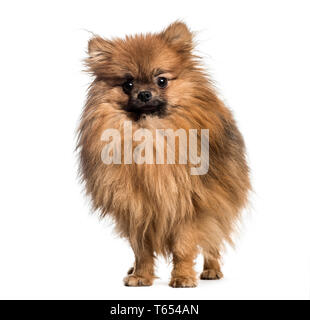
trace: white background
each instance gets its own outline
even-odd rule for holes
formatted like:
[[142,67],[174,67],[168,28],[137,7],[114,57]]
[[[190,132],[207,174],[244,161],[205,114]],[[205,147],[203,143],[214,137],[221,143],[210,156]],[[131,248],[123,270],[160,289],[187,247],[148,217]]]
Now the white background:
[[[309,152],[310,92],[309,1],[153,1],[2,1],[0,7],[0,137],[1,141],[0,192],[0,299],[176,299],[306,299],[310,298],[309,219],[310,214],[309,199]],[[196,289],[173,289],[167,286],[170,268],[161,258],[158,262],[158,279],[151,288],[123,288],[122,279],[134,260],[128,244],[114,235],[109,221],[99,221],[97,215],[91,215],[88,201],[83,195],[76,177],[77,166],[74,151],[74,135],[90,78],[81,71],[90,30],[105,37],[122,36],[126,33],[155,32],[177,19],[184,19],[193,30],[197,31],[198,49],[228,106],[233,110],[247,144],[254,188],[251,213],[246,213],[242,231],[235,250],[228,249],[224,257],[224,280],[212,282],[201,282]],[[201,257],[197,262],[197,271],[201,271]]]

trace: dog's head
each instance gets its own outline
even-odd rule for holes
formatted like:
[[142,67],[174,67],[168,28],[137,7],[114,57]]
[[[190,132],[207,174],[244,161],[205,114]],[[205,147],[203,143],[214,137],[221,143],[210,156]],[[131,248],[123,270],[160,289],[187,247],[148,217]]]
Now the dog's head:
[[89,71],[96,77],[95,82],[101,82],[105,85],[103,94],[109,94],[116,106],[123,109],[129,115],[133,115],[138,119],[141,114],[163,116],[168,112],[169,106],[178,105],[181,98],[191,94],[192,88],[196,86],[200,75],[192,52],[193,46],[193,36],[185,24],[181,22],[175,22],[161,33],[129,36],[124,39],[107,40],[97,36],[90,40],[88,48],[89,57],[86,61]]

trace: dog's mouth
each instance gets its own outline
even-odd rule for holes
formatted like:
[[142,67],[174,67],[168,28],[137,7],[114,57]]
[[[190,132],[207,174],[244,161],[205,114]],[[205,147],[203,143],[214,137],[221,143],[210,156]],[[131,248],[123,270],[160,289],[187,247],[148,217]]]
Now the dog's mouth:
[[161,105],[148,105],[148,104],[141,107],[137,107],[139,108],[134,107],[133,109],[135,112],[146,113],[155,113],[161,109]]
[[164,101],[160,100],[156,100],[151,103],[147,103],[143,104],[139,103],[129,103],[127,107],[125,109],[128,113],[134,114],[140,117],[142,115],[156,115],[160,116],[161,115],[165,112],[166,108],[166,104]]

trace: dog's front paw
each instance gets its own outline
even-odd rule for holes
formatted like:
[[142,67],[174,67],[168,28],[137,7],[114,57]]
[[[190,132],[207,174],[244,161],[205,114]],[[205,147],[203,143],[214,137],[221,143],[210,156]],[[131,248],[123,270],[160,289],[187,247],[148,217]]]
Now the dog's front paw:
[[142,277],[134,274],[130,274],[124,278],[124,285],[127,286],[133,287],[142,286],[150,286],[153,284],[153,280],[148,278]]
[[218,280],[222,278],[223,278],[223,274],[220,270],[208,269],[202,272],[200,276],[200,279],[205,280]]
[[197,286],[197,282],[195,278],[187,277],[172,277],[171,281],[170,281],[169,285],[174,288],[193,288]]

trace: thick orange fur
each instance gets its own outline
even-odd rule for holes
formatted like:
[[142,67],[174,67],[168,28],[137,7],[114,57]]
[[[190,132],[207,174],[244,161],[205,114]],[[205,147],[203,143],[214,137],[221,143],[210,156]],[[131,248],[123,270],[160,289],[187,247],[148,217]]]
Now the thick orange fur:
[[[192,287],[197,285],[193,264],[199,249],[203,250],[205,264],[201,279],[219,279],[222,275],[220,269],[220,253],[225,242],[232,243],[231,236],[240,215],[240,211],[247,203],[247,197],[250,186],[243,139],[236,126],[231,113],[218,98],[214,89],[199,64],[199,58],[192,54],[193,46],[192,34],[182,22],[176,22],[160,33],[156,34],[137,35],[123,39],[106,40],[99,37],[92,38],[89,43],[88,71],[94,75],[94,80],[90,87],[86,104],[81,119],[79,130],[80,173],[86,187],[87,194],[91,196],[94,209],[113,217],[118,232],[130,242],[135,255],[135,265],[124,280],[125,284],[129,286],[151,285],[155,277],[154,270],[154,259],[156,254],[172,255],[174,265],[170,285],[174,287]],[[122,90],[125,74],[130,73],[136,79],[151,83],[153,69],[169,70],[171,80],[167,88],[161,93],[167,101],[167,113],[165,117],[148,116],[133,122],[133,131],[143,127],[152,130],[165,128],[178,129],[209,129],[210,164],[208,174],[200,176],[190,175],[189,165],[173,164],[117,164],[105,165],[101,160],[101,152],[105,142],[100,140],[103,130],[111,128],[122,130],[123,123],[130,118],[124,108],[128,101],[128,97]]]

